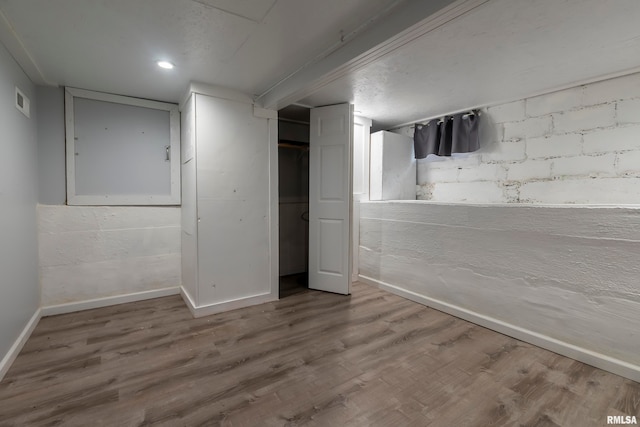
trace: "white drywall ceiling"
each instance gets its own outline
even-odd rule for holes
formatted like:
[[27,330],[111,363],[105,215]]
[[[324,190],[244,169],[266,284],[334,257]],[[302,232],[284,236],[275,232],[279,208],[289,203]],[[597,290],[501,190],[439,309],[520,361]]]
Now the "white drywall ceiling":
[[[168,101],[177,102],[191,80],[220,85],[257,96],[262,106],[282,108],[294,101],[311,107],[352,101],[359,115],[374,119],[374,131],[463,109],[506,102],[633,70],[640,70],[640,1],[631,0],[411,0],[189,0],[0,0],[0,38],[35,81]],[[400,41],[398,33],[414,34],[415,23],[430,15],[427,33],[406,43],[389,53],[378,45],[382,34]],[[178,66],[171,72],[157,68],[154,61],[167,58]],[[444,18],[437,10],[454,10]],[[468,11],[446,23],[457,11]]]
[[640,3],[636,0],[491,0],[391,53],[326,85],[311,95],[299,100],[302,105],[317,106],[348,101],[354,103],[359,114],[374,120],[374,129],[385,129],[401,124],[467,108],[518,99],[617,73],[640,68]]
[[[0,38],[35,82],[70,86],[173,102],[178,101],[191,80],[228,87],[250,94],[259,94],[341,40],[344,36],[402,1],[392,0],[197,0],[0,0]],[[172,72],[157,68],[155,61],[165,59],[177,64]]]

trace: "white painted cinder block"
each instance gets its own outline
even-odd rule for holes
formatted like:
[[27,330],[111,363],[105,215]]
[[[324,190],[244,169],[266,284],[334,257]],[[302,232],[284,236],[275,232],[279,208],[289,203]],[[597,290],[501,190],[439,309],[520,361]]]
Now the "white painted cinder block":
[[508,103],[488,108],[487,111],[489,118],[493,123],[500,123],[520,121],[525,119],[525,101],[523,100]]
[[553,166],[552,170],[554,176],[578,176],[582,175],[593,176],[612,176],[616,175],[615,166],[616,155],[612,153],[607,154],[590,156],[582,156],[553,159]]
[[172,227],[152,227],[102,231],[98,230],[77,232],[49,233],[39,233],[39,248],[40,266],[72,265],[167,254],[168,253],[180,253],[180,227],[176,225]]
[[424,166],[420,167],[418,174],[419,179],[421,183],[436,182],[456,182],[458,178],[459,169],[455,164],[449,163],[450,167],[446,168],[430,168],[428,164]]
[[42,206],[38,206],[39,239],[39,265],[43,306],[71,303],[180,286],[181,282],[180,254],[181,250],[181,223],[179,207],[106,207]]
[[618,123],[623,124],[636,123],[640,123],[640,99],[634,99],[628,100],[621,101],[617,103],[617,119]]
[[[418,162],[418,195],[420,199],[489,203],[498,199],[497,192],[483,200],[469,187],[442,184],[492,182],[502,190],[502,202],[513,203],[531,202],[548,203],[609,203],[613,200],[624,200],[625,189],[617,189],[609,195],[606,184],[595,184],[594,180],[619,176],[630,177],[640,176],[640,162],[636,162],[636,154],[623,155],[627,151],[640,152],[640,73],[589,85],[577,87],[489,108],[485,117],[493,121],[494,130],[498,128],[502,136],[500,142],[490,143],[494,137],[484,137],[482,148],[470,159],[442,158],[432,164],[430,160]],[[551,194],[556,189],[561,192],[564,187],[578,194]],[[555,183],[565,177],[571,178],[572,183]],[[620,185],[631,185],[631,180],[616,182]],[[534,187],[531,181],[538,181]],[[453,194],[444,194],[445,190]]]
[[630,75],[591,84],[585,86],[583,104],[588,106],[618,100],[636,98],[640,97],[640,73]]
[[482,149],[482,161],[485,162],[518,161],[524,160],[526,156],[526,146],[525,141],[514,141],[512,142],[504,142],[493,144]]
[[551,135],[547,137],[528,138],[526,142],[526,151],[527,157],[531,159],[542,158],[549,158],[565,156],[580,155],[582,148],[582,134],[573,133],[572,134],[556,135]]
[[544,116],[540,117],[530,118],[520,122],[510,122],[504,124],[504,140],[506,141],[543,136],[550,134],[552,130],[552,120],[551,116]]
[[63,304],[83,302],[96,299],[121,296],[141,292],[180,287],[181,280],[180,253],[142,257],[135,257],[101,262],[72,264],[44,267],[40,269],[42,288],[41,304],[45,307]]
[[158,207],[150,206],[146,207],[130,206],[76,206],[38,205],[40,233],[52,232],[57,233],[76,231],[83,231],[129,229],[137,228],[174,226],[180,222],[181,215],[179,207]]
[[640,151],[627,151],[622,153],[617,154],[616,168],[616,172],[621,175],[629,175],[640,176]]
[[460,168],[458,174],[458,181],[462,182],[485,181],[500,181],[506,179],[506,171],[505,166],[498,164],[480,164],[472,167]]
[[439,168],[448,169],[456,167],[467,167],[476,166],[481,163],[481,156],[480,152],[475,152],[471,153],[454,153],[451,157],[430,155],[425,159],[417,159],[417,169],[437,169]]
[[431,200],[443,202],[457,202],[480,203],[499,203],[504,201],[504,196],[502,188],[498,183],[485,181],[486,182],[450,183],[435,183]]
[[553,114],[554,122],[554,132],[561,133],[576,132],[598,128],[613,127],[616,123],[615,116],[615,103],[607,104],[559,113]]
[[581,106],[583,101],[583,86],[577,87],[526,99],[526,114],[531,117],[546,115],[551,113],[574,109]]
[[611,152],[640,149],[640,126],[629,126],[627,127],[621,127],[593,132],[584,135],[583,151],[588,154],[593,153],[598,153]]
[[588,204],[592,203],[605,204],[640,204],[640,194],[637,190],[640,183],[640,178],[601,178],[597,179],[587,178],[573,179],[531,182],[523,183],[520,189],[520,197],[523,202],[532,203],[565,204]]
[[508,166],[507,179],[511,181],[520,181],[549,178],[551,174],[551,162],[547,160],[530,160],[520,163],[511,164]]

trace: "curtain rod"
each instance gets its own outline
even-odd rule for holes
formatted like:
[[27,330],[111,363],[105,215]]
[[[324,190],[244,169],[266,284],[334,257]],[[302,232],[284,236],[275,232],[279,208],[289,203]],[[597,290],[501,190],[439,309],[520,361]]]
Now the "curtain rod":
[[425,125],[429,122],[436,119],[440,119],[438,123],[443,122],[445,117],[449,117],[451,119],[454,115],[462,113],[467,113],[462,116],[474,115],[478,114],[476,115],[480,116],[482,111],[475,109],[472,110],[464,110],[457,113],[446,114],[441,116],[435,117],[431,119],[427,120],[414,122],[413,125],[408,126],[411,128],[415,128],[417,124],[418,125]]
[[438,115],[416,120],[399,125],[389,129],[390,130],[396,130],[408,126],[413,128],[417,124],[425,124],[430,121],[435,119],[439,119],[446,116],[451,116],[462,113],[478,111],[481,112],[485,108],[487,108],[487,106],[478,107],[470,108],[466,108],[461,110],[457,110],[443,114],[438,114]]
[[596,76],[596,77],[587,78],[565,84],[559,85],[552,88],[536,91],[526,96],[520,96],[516,98],[509,98],[503,99],[497,102],[479,104],[475,106],[443,114],[415,120],[397,125],[386,130],[395,130],[418,123],[427,122],[434,119],[439,118],[445,115],[452,115],[471,110],[485,110],[488,108],[532,98],[557,92],[603,81],[640,73],[640,66],[619,71]]

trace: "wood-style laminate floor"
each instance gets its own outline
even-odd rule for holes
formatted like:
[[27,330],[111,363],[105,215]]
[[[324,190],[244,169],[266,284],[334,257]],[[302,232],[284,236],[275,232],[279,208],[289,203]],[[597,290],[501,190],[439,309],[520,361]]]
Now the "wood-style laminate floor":
[[193,320],[179,296],[170,297],[51,317],[43,318],[0,386],[0,426],[130,426],[153,425],[180,426],[306,426],[605,426],[607,415],[640,415],[640,384],[508,337],[363,284],[355,284],[351,297],[308,291],[271,303]]

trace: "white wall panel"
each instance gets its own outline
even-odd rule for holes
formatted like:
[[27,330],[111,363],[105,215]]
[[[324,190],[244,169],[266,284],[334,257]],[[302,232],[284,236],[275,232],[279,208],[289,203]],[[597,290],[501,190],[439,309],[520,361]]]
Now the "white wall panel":
[[198,222],[197,227],[197,306],[202,307],[269,294],[272,290],[272,258],[270,165],[272,129],[276,121],[253,116],[253,104],[234,101],[197,94],[195,103],[196,115],[196,173]]
[[262,200],[221,200],[203,199],[198,202],[200,220],[198,230],[198,253],[199,305],[205,305],[259,295],[270,292],[269,269],[270,254],[269,249],[269,230],[268,203]]

